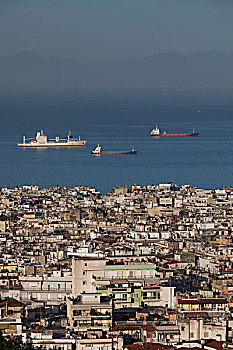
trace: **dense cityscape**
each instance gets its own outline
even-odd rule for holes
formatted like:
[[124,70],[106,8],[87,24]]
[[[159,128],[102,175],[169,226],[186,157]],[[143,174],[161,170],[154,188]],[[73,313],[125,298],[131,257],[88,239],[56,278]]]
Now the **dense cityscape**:
[[0,299],[0,350],[233,350],[233,136],[233,0],[216,1],[150,0],[0,0]]
[[60,186],[42,189],[34,185],[11,188],[3,187],[0,191],[0,274],[0,327],[3,337],[21,337],[23,343],[39,349],[83,350],[138,349],[213,349],[233,348],[233,320],[232,316],[233,300],[232,266],[233,188],[212,189],[201,189],[187,185],[179,187],[172,183],[142,186],[118,186],[105,195],[90,187],[80,186],[69,188]]

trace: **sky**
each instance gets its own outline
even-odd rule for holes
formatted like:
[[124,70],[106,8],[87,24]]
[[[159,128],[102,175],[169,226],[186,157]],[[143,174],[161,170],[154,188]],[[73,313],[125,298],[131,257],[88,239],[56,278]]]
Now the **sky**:
[[169,51],[187,54],[200,51],[213,50],[218,50],[226,52],[233,52],[233,0],[0,0],[0,57],[13,55],[23,50],[28,50],[43,56],[68,57],[83,63],[97,62],[120,58],[138,58]]

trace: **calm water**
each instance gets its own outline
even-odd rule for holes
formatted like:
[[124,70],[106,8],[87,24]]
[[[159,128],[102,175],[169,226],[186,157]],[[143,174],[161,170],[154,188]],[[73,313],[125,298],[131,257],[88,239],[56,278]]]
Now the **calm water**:
[[[187,100],[183,102],[181,97],[167,100],[152,97],[139,99],[131,97],[107,98],[82,97],[73,95],[69,97],[55,96],[48,97],[26,96],[1,96],[0,101],[0,116],[1,120],[0,139],[0,186],[12,186],[26,184],[37,184],[42,187],[53,186],[57,184],[71,186],[81,184],[93,186],[103,192],[108,192],[113,186],[126,184],[130,185],[136,183],[142,185],[152,183],[154,184],[171,181],[179,185],[184,183],[207,188],[214,188],[233,185],[232,181],[233,167],[232,157],[233,153],[233,103],[215,103],[214,99],[209,102],[198,99]],[[83,148],[63,149],[18,149],[15,144],[21,140],[23,133],[29,137],[34,136],[36,130],[41,128],[51,137],[58,135],[64,136],[70,128],[74,136],[80,136],[88,141],[87,146]],[[150,132],[155,123],[159,124],[161,130],[168,132],[190,132],[193,128],[201,133],[198,138],[163,138],[157,139],[150,137]],[[128,150],[134,146],[138,151],[137,156],[109,155],[95,156],[91,155],[91,151],[98,142],[107,150]]]

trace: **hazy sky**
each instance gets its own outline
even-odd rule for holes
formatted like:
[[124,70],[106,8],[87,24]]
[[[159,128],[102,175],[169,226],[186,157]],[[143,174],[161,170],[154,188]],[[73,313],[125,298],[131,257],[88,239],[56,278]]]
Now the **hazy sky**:
[[38,54],[48,56],[71,57],[83,62],[101,61],[116,58],[136,58],[168,51],[187,53],[205,50],[220,50],[233,53],[233,0],[0,0],[0,57],[14,54],[22,50],[30,50]]

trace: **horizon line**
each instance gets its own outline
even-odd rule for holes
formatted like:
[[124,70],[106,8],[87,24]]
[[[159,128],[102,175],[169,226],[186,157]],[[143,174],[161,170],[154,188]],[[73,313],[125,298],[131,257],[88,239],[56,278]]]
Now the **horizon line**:
[[184,56],[186,57],[200,54],[211,53],[215,53],[227,55],[233,55],[233,52],[228,52],[220,50],[214,49],[195,51],[191,53],[183,53],[175,51],[163,51],[159,53],[152,54],[138,57],[134,57],[122,58],[121,57],[108,59],[104,60],[88,62],[79,61],[77,58],[65,56],[61,56],[43,55],[37,53],[31,50],[27,49],[23,50],[21,50],[15,53],[15,54],[0,56],[0,60],[19,56],[23,54],[26,54],[42,58],[55,59],[60,59],[71,60],[77,63],[82,64],[90,64],[107,63],[115,61],[123,61],[134,60],[136,61],[154,57],[158,56],[169,55],[173,55]]

